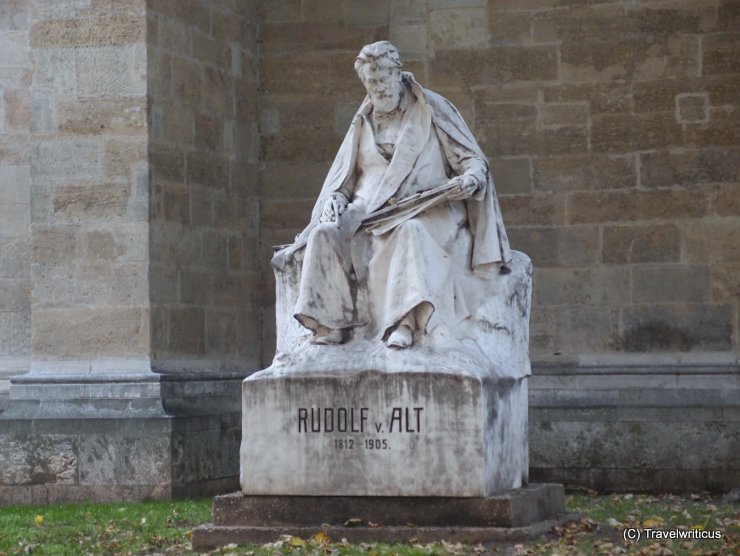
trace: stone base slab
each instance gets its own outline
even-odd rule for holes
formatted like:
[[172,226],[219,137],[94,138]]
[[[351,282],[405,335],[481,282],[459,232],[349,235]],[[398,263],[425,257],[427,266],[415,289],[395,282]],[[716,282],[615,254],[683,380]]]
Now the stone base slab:
[[[443,540],[468,543],[521,541],[540,536],[567,517],[564,512],[564,491],[561,484],[532,484],[507,493],[481,498],[412,497],[252,496],[239,493],[215,497],[214,502],[214,522],[195,529],[193,533],[193,548],[208,549],[231,543],[263,543],[275,541],[281,535],[292,535],[307,539],[320,531],[326,532],[331,539],[338,540],[344,538],[351,542],[433,542]],[[357,528],[344,525],[350,520],[360,520]]]
[[505,542],[523,542],[541,537],[556,527],[578,518],[575,514],[567,514],[557,519],[548,520],[527,526],[514,528],[494,527],[407,527],[401,526],[383,527],[278,527],[220,526],[209,524],[201,526],[193,530],[193,549],[198,550],[209,550],[230,544],[263,544],[277,541],[283,534],[308,539],[321,530],[333,541],[345,540],[351,543],[373,542],[394,543],[430,543],[443,541],[470,544]]

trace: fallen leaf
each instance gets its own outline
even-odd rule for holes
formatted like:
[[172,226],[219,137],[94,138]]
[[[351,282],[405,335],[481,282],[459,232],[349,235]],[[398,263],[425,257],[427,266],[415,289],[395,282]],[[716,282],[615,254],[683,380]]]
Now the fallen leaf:
[[328,544],[330,542],[330,538],[326,532],[324,531],[318,531],[312,538],[314,542],[320,545]]
[[648,518],[643,521],[643,526],[646,527],[650,528],[659,526],[659,525],[663,524],[664,520],[660,517],[658,516],[655,516]]
[[306,543],[302,538],[296,536],[292,536],[287,543],[291,546],[296,547],[303,547],[307,544]]
[[359,518],[351,518],[344,522],[344,526],[349,527],[356,527],[362,525],[363,521]]

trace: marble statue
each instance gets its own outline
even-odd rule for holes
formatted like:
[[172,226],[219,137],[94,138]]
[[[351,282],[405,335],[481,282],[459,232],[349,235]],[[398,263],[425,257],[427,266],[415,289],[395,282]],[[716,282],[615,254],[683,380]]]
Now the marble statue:
[[294,243],[276,254],[272,264],[280,270],[298,250],[304,250],[297,300],[291,314],[311,333],[311,344],[341,344],[356,338],[376,338],[390,348],[405,349],[441,323],[460,322],[470,317],[475,296],[471,279],[477,269],[503,271],[512,257],[487,160],[458,111],[448,100],[419,86],[411,73],[402,71],[397,49],[385,40],[365,46],[356,59],[355,69],[368,93],[354,118],[325,181],[310,222]]
[[241,468],[242,492],[253,495],[396,496],[481,497],[521,487],[528,481],[527,396],[531,264],[527,256],[509,247],[488,161],[458,111],[448,100],[421,87],[410,73],[402,72],[398,52],[387,40],[364,46],[354,64],[367,92],[332,164],[308,224],[292,244],[275,253],[277,352],[271,366],[248,377],[243,384]]

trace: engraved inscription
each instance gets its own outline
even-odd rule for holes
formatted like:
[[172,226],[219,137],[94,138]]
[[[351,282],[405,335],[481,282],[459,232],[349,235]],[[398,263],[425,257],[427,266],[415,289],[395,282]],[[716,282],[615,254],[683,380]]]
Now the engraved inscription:
[[[418,434],[422,432],[424,407],[392,407],[378,415],[372,415],[369,407],[299,407],[297,411],[297,430],[300,434],[323,433],[333,434],[332,447],[337,450],[353,450],[359,448],[371,451],[391,450],[391,445],[385,435],[410,434]],[[369,435],[363,438],[343,436],[337,437],[338,433],[342,434]]]

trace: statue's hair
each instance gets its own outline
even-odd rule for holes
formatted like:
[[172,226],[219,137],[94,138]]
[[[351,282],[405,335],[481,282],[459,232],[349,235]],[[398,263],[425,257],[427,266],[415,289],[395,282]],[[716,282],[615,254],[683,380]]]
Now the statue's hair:
[[364,46],[356,58],[354,65],[355,70],[359,76],[361,68],[370,63],[373,68],[381,67],[390,69],[401,67],[400,57],[397,49],[393,44],[388,41],[379,41],[374,43]]

